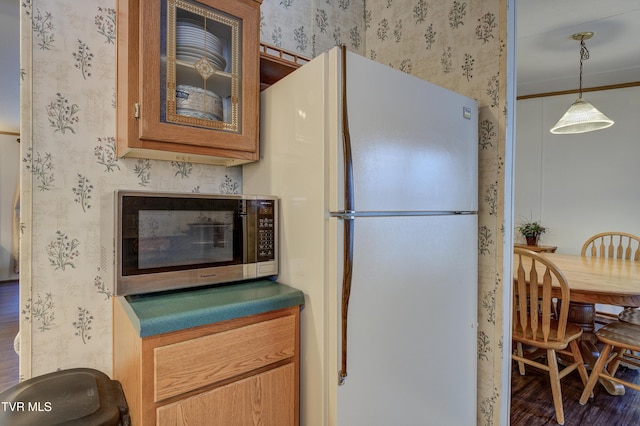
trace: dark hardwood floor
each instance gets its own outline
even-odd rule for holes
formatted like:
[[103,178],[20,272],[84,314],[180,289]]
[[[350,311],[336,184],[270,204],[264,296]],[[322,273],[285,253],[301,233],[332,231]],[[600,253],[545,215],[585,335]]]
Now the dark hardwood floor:
[[19,329],[19,316],[18,281],[0,283],[0,392],[18,383],[19,379],[18,356],[14,350],[14,339]]
[[[625,426],[640,425],[640,392],[627,388],[625,394],[621,396],[612,396],[598,383],[594,390],[594,396],[583,406],[578,403],[583,389],[583,385],[576,370],[561,380],[562,391],[565,420],[565,426]],[[557,425],[555,414],[548,373],[531,367],[527,367],[525,377],[520,375],[517,368],[515,362],[512,369],[511,416],[511,426],[526,426]],[[633,370],[620,366],[616,376],[640,385],[640,370]]]

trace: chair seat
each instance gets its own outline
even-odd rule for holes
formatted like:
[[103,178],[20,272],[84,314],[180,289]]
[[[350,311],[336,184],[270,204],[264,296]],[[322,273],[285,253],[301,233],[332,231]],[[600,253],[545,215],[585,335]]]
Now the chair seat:
[[535,346],[539,348],[546,349],[563,350],[567,347],[569,342],[578,338],[583,334],[583,329],[580,327],[569,323],[566,325],[566,329],[564,339],[560,340],[557,340],[557,331],[558,327],[557,322],[552,321],[549,337],[547,342],[544,342],[542,331],[539,328],[535,340],[533,337],[530,330],[528,330],[526,335],[524,335],[518,330],[514,329],[512,332],[512,340],[522,343],[526,345]]
[[640,325],[640,309],[634,309],[628,308],[630,309],[624,309],[618,316],[618,320],[621,321],[638,325]]
[[616,347],[636,351],[640,351],[640,326],[634,324],[623,322],[614,322],[596,331],[596,337],[604,343],[612,345]]

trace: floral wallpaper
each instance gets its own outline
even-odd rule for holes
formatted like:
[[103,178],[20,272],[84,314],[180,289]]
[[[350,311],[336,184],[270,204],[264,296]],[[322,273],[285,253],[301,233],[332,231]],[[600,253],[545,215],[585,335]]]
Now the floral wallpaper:
[[[90,366],[111,374],[111,283],[105,282],[100,266],[100,198],[117,188],[222,193],[241,193],[242,169],[198,164],[138,159],[118,159],[115,155],[115,48],[116,0],[22,0],[21,95],[22,214],[21,219],[21,316],[20,371],[22,379],[69,367]],[[260,40],[311,58],[338,44],[390,66],[477,99],[480,109],[478,149],[480,154],[479,276],[478,385],[478,425],[500,424],[502,365],[502,273],[505,211],[504,176],[506,128],[506,20],[508,0],[472,1],[466,0],[264,0],[261,7]]]
[[241,189],[241,169],[179,162],[157,161],[142,159],[120,159],[115,156],[116,131],[115,88],[116,82],[115,67],[116,1],[32,1],[24,0],[22,4],[22,90],[22,187],[21,316],[20,373],[23,378],[59,369],[81,366],[90,366],[111,373],[111,310],[112,284],[104,281],[104,271],[100,271],[100,198],[117,188],[219,193],[239,193]]

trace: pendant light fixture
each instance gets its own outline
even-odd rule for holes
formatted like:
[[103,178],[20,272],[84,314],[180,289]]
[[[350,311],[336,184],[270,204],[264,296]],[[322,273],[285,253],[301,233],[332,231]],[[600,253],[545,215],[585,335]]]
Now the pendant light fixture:
[[586,47],[584,40],[590,39],[595,34],[592,32],[581,32],[571,35],[574,40],[580,41],[580,66],[579,95],[578,99],[573,103],[562,117],[550,131],[554,134],[575,134],[588,132],[603,129],[612,126],[614,122],[582,98],[582,86],[583,60],[589,59],[589,53]]

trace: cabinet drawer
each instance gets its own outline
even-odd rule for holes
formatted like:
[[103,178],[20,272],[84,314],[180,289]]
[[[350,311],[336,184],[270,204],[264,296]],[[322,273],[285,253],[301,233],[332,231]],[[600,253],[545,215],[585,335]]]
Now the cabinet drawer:
[[154,348],[154,401],[160,401],[205,386],[246,373],[265,366],[295,356],[296,322],[294,315],[282,317],[181,342]]

